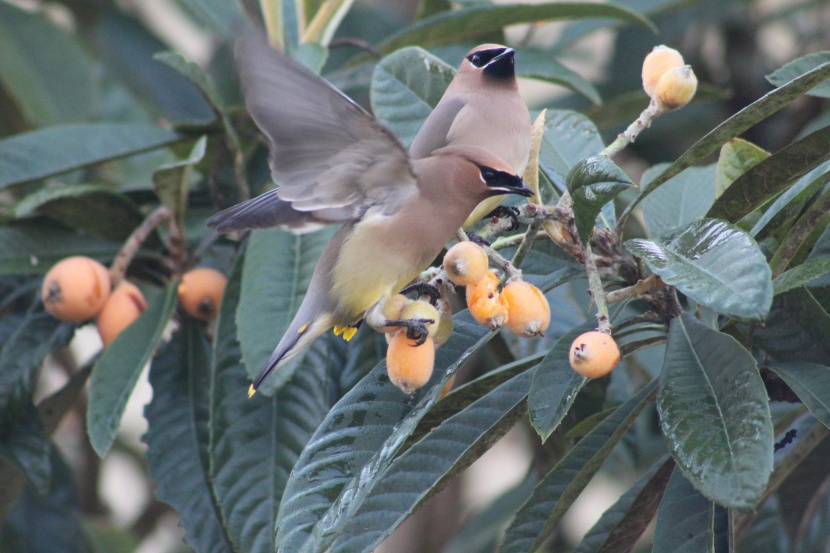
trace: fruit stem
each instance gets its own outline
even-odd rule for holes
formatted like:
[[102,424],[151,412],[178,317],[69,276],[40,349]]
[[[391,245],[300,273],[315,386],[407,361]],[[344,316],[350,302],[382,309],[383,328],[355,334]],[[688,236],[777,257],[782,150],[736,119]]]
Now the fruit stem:
[[[515,279],[521,279],[522,275],[522,272],[503,256],[491,247],[486,245],[482,246],[492,264],[504,272],[505,276],[504,282]],[[469,238],[463,229],[459,229],[457,232],[457,236],[460,241],[469,241]]]
[[589,283],[590,292],[597,307],[598,330],[606,334],[610,335],[612,329],[603,285],[597,268],[593,258],[593,253],[589,243],[584,246],[584,253],[583,258]]
[[171,211],[166,206],[162,205],[157,208],[149,214],[139,226],[131,233],[114,259],[109,269],[113,290],[124,278],[128,267],[133,258],[154,229],[165,221],[169,221],[173,219]]
[[634,142],[640,133],[645,129],[651,126],[652,120],[666,112],[657,105],[657,103],[652,99],[647,107],[634,122],[630,124],[626,130],[618,135],[616,139],[598,154],[609,158],[617,154],[630,144]]
[[652,274],[645,278],[640,280],[634,285],[607,293],[606,298],[606,303],[610,304],[631,298],[638,298],[650,291],[665,285],[661,279],[656,275]]

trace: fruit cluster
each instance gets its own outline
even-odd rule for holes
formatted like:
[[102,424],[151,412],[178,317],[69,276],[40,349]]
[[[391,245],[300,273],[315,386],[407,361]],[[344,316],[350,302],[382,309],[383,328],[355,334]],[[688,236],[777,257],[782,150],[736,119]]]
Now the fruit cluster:
[[[85,256],[72,256],[59,261],[47,273],[42,284],[41,295],[45,310],[57,319],[68,322],[80,323],[96,318],[96,325],[103,344],[107,346],[128,326],[136,320],[147,307],[147,303],[140,289],[124,279],[112,289],[112,279],[108,270],[100,263]],[[184,274],[178,288],[179,301],[186,312],[198,320],[207,321],[215,318],[225,285],[226,277],[214,269],[199,267]]]
[[698,81],[691,67],[686,64],[681,54],[677,50],[661,45],[652,49],[645,59],[642,68],[642,80],[644,90],[662,111],[670,111],[685,106],[693,97],[697,88]]
[[[483,248],[473,242],[465,241],[456,244],[447,252],[443,260],[443,268],[452,284],[466,287],[466,301],[472,317],[479,323],[495,331],[505,324],[514,333],[520,336],[530,338],[543,335],[550,323],[550,308],[544,294],[536,287],[522,280],[511,280],[501,291],[499,279],[489,268],[489,259]],[[396,327],[385,328],[389,345],[387,352],[387,369],[390,380],[408,395],[427,383],[432,374],[434,362],[434,350],[448,340],[452,330],[452,314],[449,302],[440,297],[433,306],[430,302],[419,300],[413,301],[399,294],[388,301],[384,307],[384,316],[389,320],[408,320],[417,319],[433,321],[426,325],[428,334],[421,344],[407,337],[406,331]]]

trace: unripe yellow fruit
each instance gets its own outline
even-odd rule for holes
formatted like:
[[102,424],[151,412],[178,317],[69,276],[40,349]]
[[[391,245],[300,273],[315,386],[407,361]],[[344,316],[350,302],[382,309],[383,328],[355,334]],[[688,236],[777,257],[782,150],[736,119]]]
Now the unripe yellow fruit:
[[191,270],[184,274],[178,288],[179,299],[185,311],[198,320],[209,321],[216,317],[227,280],[225,276],[214,268],[200,267]]
[[[412,300],[402,294],[396,294],[387,300],[382,309],[383,316],[387,320],[401,320],[403,311],[408,305],[412,303]],[[386,333],[393,333],[401,329],[399,326],[385,326],[377,328],[378,331]]]
[[46,311],[59,320],[70,322],[82,322],[92,318],[100,311],[111,291],[111,281],[107,269],[97,261],[83,256],[73,256],[61,260],[51,268],[44,278],[41,293],[41,297]]
[[547,330],[550,322],[550,309],[549,304],[543,293],[536,287],[524,281],[514,280],[504,287],[502,293],[508,304],[508,317],[507,326],[516,335],[528,338],[540,336]]
[[405,330],[400,330],[393,337],[388,347],[386,356],[387,372],[391,382],[406,394],[411,394],[426,384],[429,380],[433,371],[435,355],[435,347],[431,338],[427,337],[426,341],[419,346],[415,346],[416,341],[407,339]]
[[674,68],[666,72],[660,79],[657,84],[656,91],[654,99],[658,106],[665,111],[675,110],[688,104],[695,95],[698,83],[697,79],[691,67],[687,65],[680,67]]
[[482,279],[487,271],[489,262],[487,255],[482,247],[470,241],[464,241],[456,244],[449,249],[443,260],[443,266],[450,280],[457,285],[465,286],[476,283]]
[[620,352],[615,341],[607,334],[597,331],[591,331],[583,334],[575,339],[570,348],[569,359],[572,368],[580,374],[589,378],[597,378],[605,375],[615,368],[620,359]]
[[104,345],[108,345],[128,326],[137,319],[147,307],[147,303],[140,290],[131,283],[123,280],[115,289],[104,304],[97,318],[97,329]]
[[682,55],[676,50],[663,45],[660,45],[653,48],[644,60],[642,68],[642,76],[643,88],[650,98],[654,98],[659,80],[668,70],[685,65]]
[[437,348],[444,344],[450,337],[453,331],[454,326],[452,309],[449,301],[443,298],[439,298],[436,303],[436,307],[439,313],[440,320],[439,318],[438,328],[433,338],[436,349]]
[[415,300],[405,307],[401,315],[401,319],[405,320],[422,319],[427,319],[435,322],[426,324],[427,331],[429,337],[433,338],[438,330],[440,319],[440,315],[437,309],[427,301],[419,300]]
[[488,271],[483,279],[474,284],[467,286],[466,291],[466,301],[471,314],[478,323],[495,331],[508,321],[508,305],[505,299],[498,291],[498,278],[493,273]]

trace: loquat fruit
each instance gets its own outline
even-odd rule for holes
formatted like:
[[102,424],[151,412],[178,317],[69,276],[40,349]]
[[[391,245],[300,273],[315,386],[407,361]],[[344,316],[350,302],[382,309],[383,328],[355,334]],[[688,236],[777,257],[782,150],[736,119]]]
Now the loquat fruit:
[[97,317],[97,329],[104,345],[108,345],[128,326],[136,320],[147,307],[147,303],[140,290],[135,285],[123,280],[108,297]]
[[550,309],[549,304],[543,293],[536,287],[522,280],[514,280],[504,287],[502,293],[508,304],[508,315],[507,326],[516,335],[528,338],[540,336],[547,330],[550,322]]
[[46,311],[59,320],[70,322],[82,322],[91,319],[99,312],[110,293],[111,281],[108,271],[102,264],[90,258],[82,256],[72,256],[57,262],[45,275],[41,290],[41,297]]
[[467,305],[473,318],[480,324],[494,330],[499,328],[508,321],[508,305],[505,299],[498,291],[499,278],[493,273],[487,270],[484,278],[476,283],[466,287],[466,297]]
[[[398,320],[402,319],[402,314],[405,308],[414,301],[402,294],[396,294],[390,298],[383,304],[382,313],[386,320]],[[378,331],[386,333],[392,333],[396,332],[401,328],[398,326],[385,326],[377,329]]]
[[657,104],[662,110],[667,111],[674,110],[682,107],[689,103],[694,96],[696,92],[698,81],[691,67],[687,65],[671,69],[662,76],[657,83],[654,99]]
[[455,284],[465,286],[476,283],[482,279],[487,271],[489,262],[487,255],[482,247],[470,241],[463,241],[452,246],[445,255],[443,261],[443,266],[450,280]]
[[427,337],[426,341],[419,346],[415,346],[416,341],[407,339],[405,330],[399,330],[392,338],[387,350],[386,360],[388,377],[393,384],[407,394],[411,394],[426,384],[429,380],[433,371],[435,355],[435,348],[432,338]]
[[682,55],[675,49],[662,45],[653,48],[645,58],[642,67],[642,78],[643,88],[650,98],[654,98],[659,80],[668,70],[685,65]]
[[439,313],[439,318],[438,327],[433,339],[436,348],[437,348],[444,344],[450,337],[453,331],[454,326],[452,309],[449,301],[444,298],[439,298],[436,303],[436,308]]
[[179,299],[185,311],[198,320],[209,321],[216,317],[227,280],[223,274],[215,269],[204,267],[199,267],[189,271],[183,275],[178,287],[178,293]]
[[615,368],[620,359],[620,352],[618,346],[610,335],[598,331],[589,331],[576,338],[570,347],[569,360],[572,368],[580,374],[589,378],[597,378],[605,375]]
[[401,319],[405,320],[418,319],[424,319],[433,320],[434,322],[426,325],[428,336],[434,338],[439,326],[440,319],[440,315],[437,309],[427,301],[417,300],[410,303],[401,313]]

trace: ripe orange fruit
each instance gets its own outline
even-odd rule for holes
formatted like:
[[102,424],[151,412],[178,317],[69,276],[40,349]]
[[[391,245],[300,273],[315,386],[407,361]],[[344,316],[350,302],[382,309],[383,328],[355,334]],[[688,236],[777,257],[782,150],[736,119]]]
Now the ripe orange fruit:
[[97,329],[104,345],[108,345],[128,326],[138,318],[147,307],[147,303],[140,290],[130,282],[122,281],[110,295],[97,316]]
[[428,382],[432,374],[435,356],[435,348],[432,338],[427,337],[426,342],[419,346],[415,346],[415,341],[407,339],[405,330],[400,330],[394,335],[389,344],[386,357],[387,372],[391,382],[407,394],[412,394]]
[[443,266],[450,280],[457,285],[465,286],[476,283],[482,279],[487,271],[489,262],[487,254],[481,246],[469,241],[464,241],[456,244],[449,249],[443,260]]
[[72,256],[64,259],[55,264],[46,275],[42,284],[41,297],[46,311],[59,320],[71,322],[82,322],[93,318],[100,310],[110,293],[111,281],[107,269],[97,261],[83,256]]
[[502,293],[508,304],[508,315],[507,326],[514,333],[519,336],[530,338],[542,335],[548,328],[550,321],[550,309],[549,304],[543,293],[536,287],[524,281],[514,280],[504,287]]
[[696,92],[698,81],[691,67],[689,65],[678,67],[669,70],[658,80],[655,93],[655,100],[658,106],[665,111],[678,109],[689,103],[694,96]]
[[215,269],[204,267],[198,267],[184,274],[178,288],[179,299],[185,311],[198,320],[209,321],[216,317],[227,280],[225,276]]
[[[408,305],[412,303],[412,300],[402,294],[396,294],[387,300],[382,309],[383,314],[386,320],[398,320],[402,319],[402,312]],[[385,326],[383,327],[377,328],[378,331],[386,333],[394,333],[401,329],[399,326]]]
[[498,290],[499,281],[493,272],[487,271],[483,279],[474,284],[467,286],[466,291],[466,301],[471,314],[478,323],[495,331],[508,321],[508,304]]
[[645,57],[642,68],[642,76],[643,88],[650,98],[654,98],[658,81],[668,70],[685,65],[682,55],[676,50],[664,45],[660,45],[653,48],[649,54]]
[[438,330],[440,319],[440,315],[437,309],[427,301],[417,300],[410,303],[402,312],[401,319],[405,320],[418,319],[424,319],[433,320],[434,322],[430,324],[426,324],[428,335],[433,338]]
[[620,359],[620,351],[615,341],[607,334],[597,331],[589,331],[576,338],[570,347],[569,360],[572,368],[580,374],[589,378],[597,378],[605,375],[615,368]]

